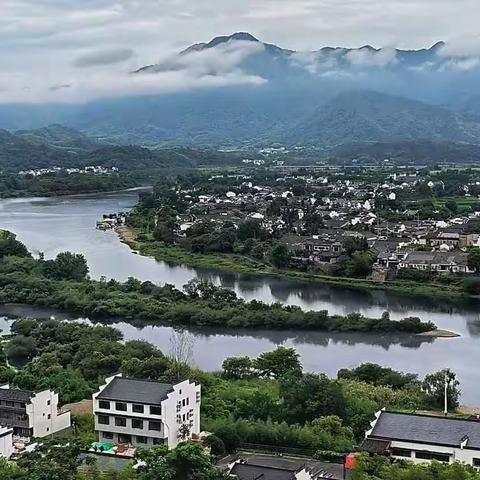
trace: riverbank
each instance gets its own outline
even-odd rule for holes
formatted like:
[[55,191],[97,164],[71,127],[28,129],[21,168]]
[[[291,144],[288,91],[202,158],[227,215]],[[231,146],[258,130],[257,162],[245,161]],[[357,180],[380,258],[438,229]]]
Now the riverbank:
[[365,279],[334,277],[297,271],[279,270],[250,258],[244,256],[232,254],[199,254],[190,252],[178,247],[169,247],[153,242],[142,242],[137,239],[138,232],[127,226],[117,227],[116,231],[122,242],[126,244],[134,251],[148,257],[152,257],[159,261],[163,261],[168,263],[185,265],[190,267],[217,270],[243,274],[265,275],[275,277],[298,280],[334,286],[358,289],[377,290],[389,291],[395,293],[416,296],[435,297],[458,300],[475,297],[469,295],[455,285],[449,285],[447,290],[444,285],[430,284],[400,281],[380,283]]

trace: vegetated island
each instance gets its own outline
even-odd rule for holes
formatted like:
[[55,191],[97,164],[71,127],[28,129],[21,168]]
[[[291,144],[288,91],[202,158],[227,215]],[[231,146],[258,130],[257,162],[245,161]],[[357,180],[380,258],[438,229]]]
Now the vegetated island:
[[255,300],[248,302],[238,298],[233,291],[214,286],[211,282],[193,279],[180,291],[171,285],[157,286],[151,282],[130,278],[125,282],[88,279],[88,268],[85,258],[81,255],[68,252],[61,253],[53,260],[34,259],[23,244],[17,240],[12,233],[3,231],[0,235],[0,303],[18,303],[51,307],[84,315],[93,318],[123,318],[127,320],[181,326],[217,326],[235,328],[297,329],[342,332],[391,332],[415,334],[436,330],[436,326],[431,322],[422,322],[418,317],[411,317],[400,320],[391,320],[386,312],[379,318],[368,318],[356,312],[345,316],[329,315],[327,311],[304,311],[298,306],[286,306],[276,303],[271,305]]

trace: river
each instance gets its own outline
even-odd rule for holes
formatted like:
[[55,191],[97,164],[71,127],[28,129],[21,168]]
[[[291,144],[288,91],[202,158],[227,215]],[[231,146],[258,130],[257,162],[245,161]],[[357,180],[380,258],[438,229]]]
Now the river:
[[[343,314],[358,311],[368,316],[378,316],[387,309],[395,320],[408,316],[417,316],[424,320],[432,320],[441,328],[458,332],[462,337],[454,339],[421,339],[410,336],[374,335],[292,331],[284,332],[262,331],[195,329],[190,332],[194,338],[194,362],[201,368],[211,370],[218,369],[226,356],[239,355],[254,356],[279,344],[295,347],[300,354],[305,369],[335,375],[339,368],[351,367],[369,361],[422,375],[448,366],[456,371],[464,389],[463,402],[480,405],[480,378],[476,361],[480,355],[480,305],[476,301],[458,305],[437,299],[433,301],[377,291],[360,291],[276,278],[235,274],[177,266],[133,254],[112,231],[103,232],[95,229],[95,222],[105,213],[128,210],[137,202],[138,191],[121,192],[121,193],[52,198],[10,199],[0,201],[0,228],[10,230],[35,253],[43,252],[48,259],[65,250],[84,254],[90,266],[90,275],[94,278],[106,277],[124,280],[131,276],[159,283],[171,283],[180,288],[190,279],[196,277],[208,278],[216,283],[233,289],[243,298],[291,304],[314,310],[326,309],[331,313]],[[168,352],[172,330],[168,327],[149,326],[141,328],[119,321],[116,326],[122,330],[126,339],[146,339]],[[56,312],[24,307],[2,307],[0,314],[6,317],[16,314],[43,317],[54,315],[61,318],[73,318]],[[0,328],[8,329],[8,322],[4,317],[0,322]]]

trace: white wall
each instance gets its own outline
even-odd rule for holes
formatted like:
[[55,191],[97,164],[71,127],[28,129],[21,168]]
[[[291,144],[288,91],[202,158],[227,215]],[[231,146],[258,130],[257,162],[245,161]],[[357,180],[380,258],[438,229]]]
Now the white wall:
[[13,429],[6,427],[0,427],[0,456],[1,456],[7,459],[12,455],[13,451]]
[[65,429],[69,428],[71,424],[71,418],[70,411],[59,415],[58,410],[58,394],[50,390],[47,390],[37,393],[31,398],[31,402],[26,405],[26,410],[29,417],[29,427],[33,429],[33,436],[40,438],[47,436]]
[[[398,448],[419,451],[426,451],[434,453],[448,454],[451,455],[450,462],[458,461],[466,464],[472,466],[473,462],[473,458],[480,458],[480,451],[470,450],[467,447],[463,449],[459,448],[420,444],[411,442],[406,442],[392,441],[391,446],[393,448]],[[427,460],[414,458],[416,457],[413,451],[412,456],[407,459],[415,463],[424,463],[429,461]],[[394,457],[397,458],[401,458],[405,459],[405,457]]]
[[[200,415],[201,393],[201,386],[187,380],[174,386],[174,391],[169,394],[166,400],[162,402],[163,421],[168,439],[168,445],[169,449],[175,448],[182,440],[179,436],[179,430],[184,423],[190,425],[190,419],[192,424],[190,431],[190,438],[193,433],[200,434]],[[181,415],[182,420],[177,422],[177,415]],[[183,405],[183,400],[188,400],[188,404]],[[180,401],[180,407],[177,412],[177,405]],[[185,423],[183,420],[183,415],[185,415]]]

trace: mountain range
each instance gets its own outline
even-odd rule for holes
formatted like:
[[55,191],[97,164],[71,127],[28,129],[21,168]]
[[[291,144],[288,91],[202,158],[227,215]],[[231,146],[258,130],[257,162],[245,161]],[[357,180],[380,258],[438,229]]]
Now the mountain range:
[[[311,52],[298,52],[260,41],[251,34],[241,32],[193,45],[159,63],[144,66],[131,73],[132,78],[147,78],[154,81],[165,73],[180,72],[185,76],[214,80],[213,85],[186,89],[169,94],[141,95],[92,101],[85,104],[0,105],[0,127],[9,130],[37,129],[50,123],[60,123],[104,142],[150,146],[212,146],[257,147],[278,143],[290,146],[303,145],[323,149],[331,149],[340,146],[391,142],[446,142],[475,145],[480,144],[480,69],[466,57],[452,54],[446,43],[439,42],[429,48],[414,50],[388,48],[378,49],[368,45],[358,48],[325,47]],[[30,133],[21,132],[16,135],[41,146],[49,132],[38,131],[33,138]],[[67,148],[87,148],[91,138],[79,136]],[[62,134],[53,142],[62,149]]]

